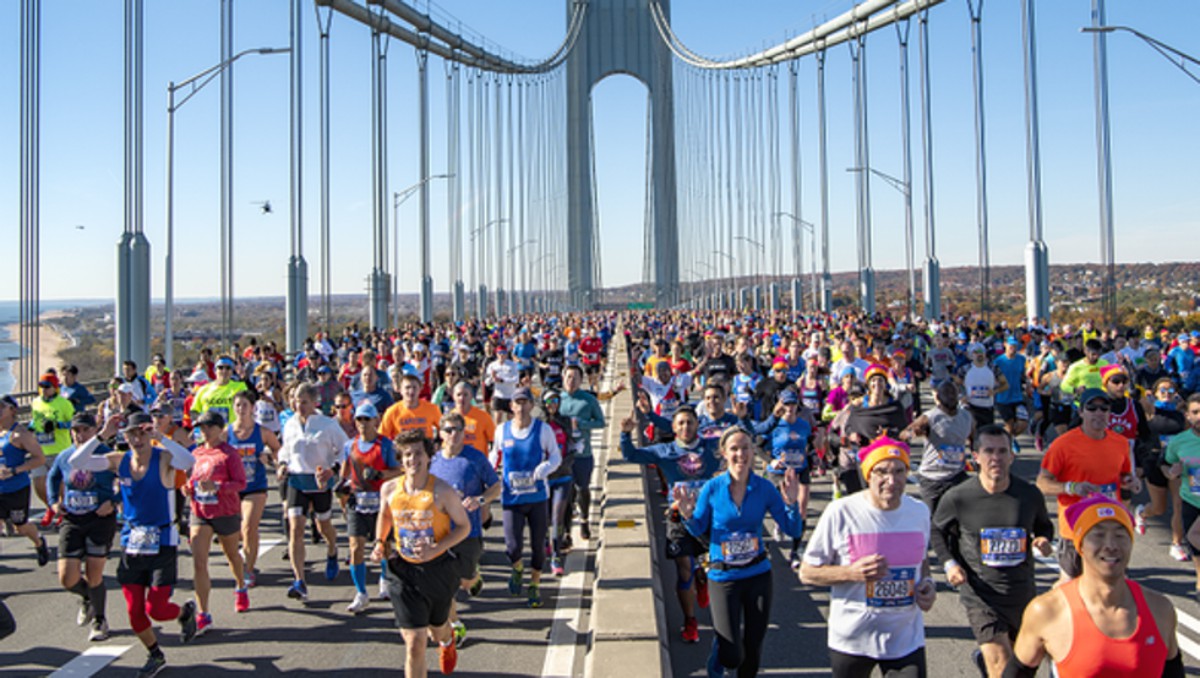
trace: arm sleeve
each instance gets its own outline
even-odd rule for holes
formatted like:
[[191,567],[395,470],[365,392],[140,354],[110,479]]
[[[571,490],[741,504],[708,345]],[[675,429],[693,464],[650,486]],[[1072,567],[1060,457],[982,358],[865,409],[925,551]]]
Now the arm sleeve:
[[661,428],[662,429],[668,431],[672,430],[672,421],[652,411],[646,415],[646,416],[650,424],[654,426],[657,429]]
[[638,447],[634,445],[631,434],[622,432],[620,436],[620,447],[623,458],[628,462],[645,465],[658,463],[661,459],[656,452],[660,445],[655,445],[644,447]]
[[109,468],[109,462],[106,456],[95,456],[94,451],[102,444],[97,435],[81,446],[76,448],[67,459],[67,464],[72,470],[102,471]]
[[[943,497],[931,522],[930,542],[940,562],[944,564],[950,560],[954,560],[962,563],[962,559],[957,552],[958,524],[957,519],[958,509],[953,497]],[[1044,515],[1045,511],[1043,502],[1041,509]]]
[[[164,449],[170,453],[171,457],[170,465],[175,469],[185,471],[189,469],[193,466],[195,460],[191,453],[188,449],[168,438],[163,437],[160,441]],[[243,483],[244,481],[244,472],[243,474]]]
[[55,460],[47,476],[47,502],[51,507],[58,502],[60,495],[60,489],[63,482],[63,468],[65,459],[60,454]]
[[764,420],[760,422],[753,422],[747,417],[746,421],[750,423],[750,426],[756,435],[760,436],[764,436],[771,432],[778,423],[778,419],[772,414]]
[[546,459],[535,468],[534,476],[541,480],[545,480],[560,466],[562,459],[561,452],[553,431],[549,425],[541,425],[540,444]]

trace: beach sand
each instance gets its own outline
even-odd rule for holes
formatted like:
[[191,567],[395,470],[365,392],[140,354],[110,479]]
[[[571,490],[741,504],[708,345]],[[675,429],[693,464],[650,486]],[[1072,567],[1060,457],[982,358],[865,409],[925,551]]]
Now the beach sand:
[[[37,359],[38,374],[51,367],[60,368],[59,351],[70,346],[70,342],[60,326],[53,322],[57,318],[65,317],[69,313],[59,310],[42,313],[39,337],[39,344],[36,354],[11,361],[10,368],[15,380],[19,380],[22,361],[29,359]],[[11,341],[19,342],[21,331],[19,323],[12,323],[6,327]],[[18,384],[14,387],[14,393],[34,390],[35,384]]]

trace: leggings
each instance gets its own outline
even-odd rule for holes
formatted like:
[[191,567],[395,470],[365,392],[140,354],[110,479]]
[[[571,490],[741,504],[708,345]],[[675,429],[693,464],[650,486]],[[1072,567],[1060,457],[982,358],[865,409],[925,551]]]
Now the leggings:
[[547,533],[547,520],[546,501],[537,501],[532,503],[512,505],[503,507],[504,519],[505,550],[509,561],[515,566],[522,561],[524,545],[523,541],[525,524],[529,524],[531,543],[531,565],[533,570],[542,571],[545,563],[545,544]]
[[709,580],[712,621],[716,637],[715,651],[719,662],[725,669],[737,669],[738,678],[754,677],[758,672],[763,642],[768,626],[773,591],[772,573],[767,571],[761,574],[743,579],[728,581]]
[[832,649],[829,650],[833,678],[856,678],[870,675],[874,668],[878,665],[883,678],[925,678],[927,674],[925,648],[921,647],[906,656],[895,659],[874,659],[869,657],[846,654]]
[[574,478],[574,485],[577,492],[579,515],[581,524],[585,524],[589,521],[591,496],[590,483],[595,463],[593,455],[575,457],[572,473]]
[[561,555],[563,544],[563,536],[568,531],[569,521],[569,510],[573,487],[569,481],[551,488],[551,497],[549,501],[550,521],[550,532],[554,555]]
[[141,585],[126,584],[121,586],[127,602],[127,609],[131,627],[135,633],[140,633],[151,626],[151,619],[158,621],[170,621],[178,618],[180,614],[180,607],[170,601],[172,587],[168,586],[147,588]]

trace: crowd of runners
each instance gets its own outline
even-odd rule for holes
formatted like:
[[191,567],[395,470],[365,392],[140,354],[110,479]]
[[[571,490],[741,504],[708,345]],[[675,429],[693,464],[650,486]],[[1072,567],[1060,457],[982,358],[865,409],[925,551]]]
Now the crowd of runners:
[[[630,386],[632,405],[619,404],[620,457],[647,466],[666,501],[664,566],[674,570],[684,643],[700,642],[700,610],[706,609],[713,630],[708,675],[757,676],[773,604],[772,546],[806,585],[829,588],[828,661],[834,676],[926,676],[924,617],[938,599],[935,574],[957,591],[978,647],[973,658],[983,676],[1032,676],[1047,657],[1062,677],[1103,675],[1183,676],[1174,609],[1165,597],[1128,579],[1134,539],[1155,519],[1170,525],[1172,559],[1194,562],[1200,585],[1200,338],[1200,334],[986,323],[971,320],[902,322],[888,317],[666,312],[511,317],[490,322],[416,325],[386,332],[345,328],[337,338],[318,333],[294,358],[254,341],[175,370],[157,356],[146,371],[127,361],[100,402],[79,383],[72,365],[42,374],[29,421],[18,424],[18,402],[0,398],[0,516],[12,536],[28,538],[40,567],[54,555],[39,529],[58,529],[58,582],[79,600],[78,622],[95,642],[109,637],[104,564],[119,541],[118,581],[131,627],[149,653],[139,676],[154,676],[167,664],[152,623],[177,621],[185,644],[213,628],[220,613],[252,611],[264,511],[275,501],[285,517],[291,600],[307,600],[308,546],[324,544],[315,567],[328,581],[349,569],[346,615],[362,614],[378,599],[388,599],[406,646],[405,676],[426,675],[428,643],[437,648],[440,672],[452,673],[469,621],[458,619],[455,598],[479,595],[485,530],[503,528],[508,593],[529,607],[541,607],[543,576],[562,577],[573,534],[590,541],[591,432],[608,426],[600,404]],[[232,606],[214,603],[211,568],[215,543],[233,575]],[[1027,433],[1041,457],[1037,478],[1018,478],[1011,470]],[[1034,573],[1038,557],[1058,565],[1059,584],[1038,596]],[[190,553],[193,597],[175,604],[179,559]],[[817,514],[808,507],[813,482],[829,483],[835,499]],[[615,350],[625,350],[629,370],[600,379]],[[45,508],[38,523],[30,519],[35,497]]]

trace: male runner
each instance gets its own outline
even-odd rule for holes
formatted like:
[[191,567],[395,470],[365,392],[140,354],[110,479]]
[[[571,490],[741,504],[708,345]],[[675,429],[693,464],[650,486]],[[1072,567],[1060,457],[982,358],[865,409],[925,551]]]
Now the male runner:
[[138,412],[127,417],[123,432],[130,449],[101,456],[94,455],[102,440],[115,434],[120,417],[110,416],[100,434],[74,449],[66,461],[72,471],[109,471],[117,474],[124,520],[121,536],[123,551],[117,573],[126,601],[131,627],[148,652],[147,661],[138,674],[138,678],[148,678],[158,674],[167,664],[150,621],[179,620],[182,642],[188,643],[195,637],[197,626],[195,602],[189,600],[179,607],[169,601],[177,580],[178,530],[173,521],[174,483],[175,470],[188,471],[195,461],[189,450],[156,432],[151,415]]
[[1054,529],[1045,507],[1045,499],[1037,487],[1010,474],[1015,457],[1006,428],[993,424],[982,428],[976,433],[975,458],[980,470],[979,474],[948,490],[940,501],[933,517],[931,539],[933,547],[943,565],[948,583],[957,588],[979,648],[978,652],[989,678],[1000,678],[1009,660],[1025,608],[1036,594],[1034,547],[1045,556],[1051,554]]
[[833,501],[821,516],[806,549],[799,577],[808,586],[832,586],[828,630],[828,643],[833,677],[846,678],[867,676],[878,665],[885,676],[926,676],[924,620],[922,612],[930,609],[936,600],[936,588],[930,576],[927,557],[930,523],[928,507],[904,493],[909,467],[909,455],[907,445],[884,436],[858,451],[859,465],[868,489]]
[[577,365],[565,367],[563,383],[564,390],[561,395],[560,414],[573,420],[572,443],[576,445],[575,460],[573,470],[582,539],[590,540],[591,534],[589,519],[591,497],[590,482],[595,463],[591,443],[591,432],[606,425],[603,411],[595,395],[580,389],[583,376],[582,369]]
[[384,436],[395,440],[402,432],[410,430],[421,430],[429,439],[435,439],[441,413],[438,407],[420,398],[421,380],[413,374],[406,374],[401,377],[399,392],[401,399],[385,411],[378,431]]
[[1196,583],[1194,595],[1200,601],[1200,520],[1200,472],[1200,394],[1193,394],[1187,398],[1186,418],[1190,428],[1174,436],[1169,442],[1163,455],[1163,472],[1169,479],[1181,478],[1180,488],[1183,528],[1187,543],[1191,545],[1192,560],[1196,570]]
[[71,445],[70,423],[75,413],[75,409],[71,402],[60,394],[58,377],[53,372],[47,372],[40,377],[38,384],[39,396],[30,402],[31,417],[30,428],[34,433],[46,459],[46,464],[33,470],[30,475],[35,493],[47,508],[46,512],[39,524],[44,528],[49,527],[55,519],[55,511],[47,498],[46,476],[58,453]]
[[1069,506],[1064,513],[1083,563],[1080,576],[1037,597],[1027,606],[1010,664],[1004,675],[1014,678],[1033,678],[1044,657],[1052,659],[1058,678],[1079,678],[1097,676],[1162,676],[1166,678],[1183,678],[1184,669],[1176,635],[1176,614],[1173,604],[1164,596],[1141,586],[1125,576],[1132,551],[1134,530],[1131,516],[1120,503],[1107,497],[1094,496]]
[[[341,469],[342,480],[348,485],[351,499],[345,512],[350,546],[350,574],[356,593],[347,611],[354,614],[364,613],[369,603],[366,585],[367,579],[365,557],[365,545],[374,534],[381,506],[380,490],[383,483],[399,475],[400,469],[392,440],[378,434],[379,413],[372,403],[363,401],[357,407],[354,414],[358,435],[346,443],[342,456],[346,460]],[[368,370],[364,375],[364,382],[368,379],[373,370]]]
[[11,395],[0,396],[0,521],[10,521],[19,534],[26,536],[34,544],[39,567],[49,563],[50,554],[44,539],[40,535],[36,525],[28,522],[29,515],[31,486],[30,471],[45,465],[46,460],[33,433],[17,423],[18,404]]
[[[80,597],[80,608],[76,623],[82,626],[90,623],[89,640],[95,642],[106,640],[109,634],[106,612],[106,589],[104,585],[104,569],[117,527],[116,508],[115,474],[109,470],[94,472],[73,470],[66,464],[73,447],[57,457],[48,477],[49,502],[65,519],[59,533],[58,564],[60,583],[64,589]],[[71,422],[71,432],[76,446],[83,445],[96,435],[98,428],[94,417],[86,412],[74,416]],[[112,451],[101,443],[93,453],[102,456]]]

